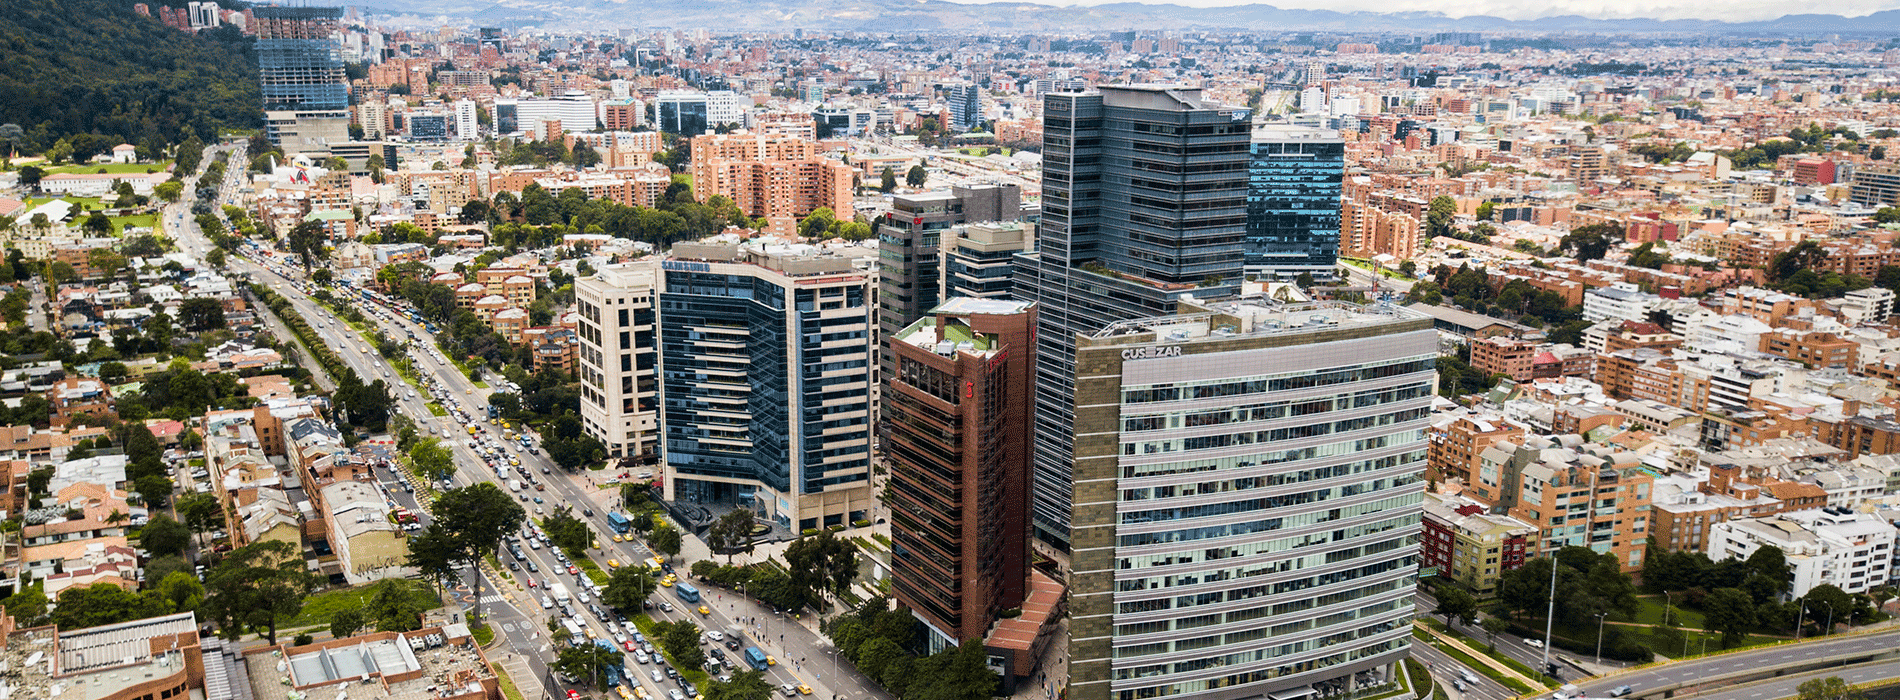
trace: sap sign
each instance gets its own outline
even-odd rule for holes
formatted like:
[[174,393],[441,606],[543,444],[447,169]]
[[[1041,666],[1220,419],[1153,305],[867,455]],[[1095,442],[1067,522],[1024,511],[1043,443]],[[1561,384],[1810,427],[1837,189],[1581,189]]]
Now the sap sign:
[[1123,360],[1139,360],[1176,357],[1181,354],[1181,346],[1164,346],[1162,347],[1148,347],[1124,349],[1121,354]]

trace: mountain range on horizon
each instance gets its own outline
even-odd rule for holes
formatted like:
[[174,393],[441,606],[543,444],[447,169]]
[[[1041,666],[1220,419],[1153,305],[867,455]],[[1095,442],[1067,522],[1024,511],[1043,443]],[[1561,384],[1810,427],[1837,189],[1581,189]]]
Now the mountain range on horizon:
[[1708,33],[1797,35],[1840,34],[1860,35],[1900,33],[1900,10],[1884,10],[1857,18],[1831,14],[1792,14],[1769,20],[1734,22],[1712,19],[1599,19],[1567,14],[1520,21],[1485,15],[1454,17],[1437,12],[1354,12],[1280,8],[1266,3],[1202,8],[1166,3],[1121,2],[1101,5],[1064,7],[1023,2],[969,4],[937,0],[654,0],[361,0],[355,3],[374,12],[556,29],[619,28],[647,29],[717,27],[723,30],[770,30],[799,29],[901,33],[952,30],[1018,31],[1211,30],[1373,32],[1467,31],[1472,32]]

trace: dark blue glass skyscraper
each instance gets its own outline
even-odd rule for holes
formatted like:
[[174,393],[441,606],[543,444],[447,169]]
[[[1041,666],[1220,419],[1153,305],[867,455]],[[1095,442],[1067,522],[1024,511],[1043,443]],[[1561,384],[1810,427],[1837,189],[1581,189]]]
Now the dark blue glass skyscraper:
[[1246,272],[1289,281],[1303,273],[1322,278],[1333,276],[1338,254],[1341,222],[1341,200],[1344,163],[1344,143],[1336,131],[1292,126],[1271,126],[1258,128],[1253,135],[1248,176],[1246,238]]
[[1038,234],[1038,251],[1017,255],[1013,296],[1039,303],[1033,522],[1036,536],[1065,548],[1070,538],[1073,480],[1075,335],[1098,331],[1110,323],[1173,312],[1180,297],[1216,298],[1238,294],[1243,275],[1251,110],[1205,102],[1199,88],[1164,86],[1101,86],[1094,92],[1045,94],[1042,220]]

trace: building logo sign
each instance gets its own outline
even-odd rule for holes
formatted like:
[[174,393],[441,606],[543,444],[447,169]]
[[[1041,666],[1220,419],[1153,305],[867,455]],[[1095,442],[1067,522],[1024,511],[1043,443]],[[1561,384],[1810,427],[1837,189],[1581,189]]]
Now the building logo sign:
[[1178,357],[1181,353],[1181,346],[1164,346],[1160,347],[1148,347],[1124,349],[1121,353],[1122,360],[1141,360]]

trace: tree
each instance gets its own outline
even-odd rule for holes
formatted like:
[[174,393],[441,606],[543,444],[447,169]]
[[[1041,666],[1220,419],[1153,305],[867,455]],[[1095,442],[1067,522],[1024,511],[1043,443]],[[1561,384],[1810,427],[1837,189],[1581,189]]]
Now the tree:
[[226,264],[226,256],[223,250],[218,248],[214,248],[206,254],[206,262],[216,268],[223,269]]
[[1833,630],[1825,628],[1838,621],[1843,621],[1850,611],[1855,610],[1856,602],[1853,597],[1834,584],[1822,584],[1812,588],[1799,599],[1807,612],[1807,619],[1825,634],[1830,634]]
[[1613,244],[1625,238],[1623,229],[1619,224],[1597,223],[1578,227],[1560,239],[1559,250],[1570,253],[1580,262],[1603,258]]
[[1866,700],[1866,693],[1857,687],[1848,684],[1839,677],[1831,677],[1811,679],[1800,684],[1797,689],[1799,700]]
[[[707,700],[770,700],[773,696],[773,687],[764,679],[762,671],[747,670],[733,675],[730,681],[714,681],[706,685],[704,694]],[[1801,700],[1860,700],[1856,699],[1837,698],[1815,699],[1804,698]]]
[[659,644],[676,663],[685,668],[698,670],[703,668],[705,657],[699,646],[700,628],[689,620],[655,623]]
[[1478,603],[1475,597],[1456,584],[1439,586],[1433,593],[1438,602],[1435,613],[1445,617],[1448,625],[1454,624],[1454,617],[1459,622],[1468,623],[1477,617]]
[[191,298],[183,301],[179,310],[179,324],[187,330],[198,332],[225,328],[227,324],[223,305],[219,300],[211,298]]
[[1476,211],[1476,218],[1482,221],[1490,221],[1494,219],[1495,213],[1496,203],[1489,201],[1481,202]]
[[316,260],[328,258],[329,252],[327,247],[328,233],[321,221],[311,220],[298,223],[285,238],[291,252],[299,257],[306,271],[310,270]]
[[1739,588],[1716,588],[1703,600],[1702,605],[1706,627],[1722,633],[1723,637],[1722,643],[1725,648],[1733,646],[1745,638],[1747,632],[1757,624],[1756,603],[1750,595]]
[[191,573],[184,571],[172,571],[164,576],[154,588],[155,594],[168,603],[172,613],[194,610],[203,602],[205,590],[203,584]]
[[287,541],[268,540],[253,543],[229,553],[207,577],[206,617],[219,624],[221,636],[233,642],[248,628],[263,634],[268,642],[274,646],[279,622],[293,617],[302,611],[305,598],[317,588],[318,580],[306,568],[297,548]]
[[191,533],[187,526],[162,514],[151,517],[150,522],[142,528],[140,535],[140,546],[155,556],[181,555],[190,543]]
[[1399,265],[1399,272],[1403,275],[1410,277],[1415,276],[1417,265],[1413,260],[1403,260]]
[[912,674],[914,678],[930,679],[929,683],[913,683],[903,695],[906,700],[987,700],[997,693],[999,676],[986,665],[988,657],[981,639],[971,639],[957,647],[944,650],[918,661]]
[[169,203],[178,201],[182,195],[184,187],[182,182],[178,180],[169,180],[159,184],[154,187],[154,194],[164,201]]
[[364,611],[359,608],[344,608],[331,617],[330,631],[334,639],[343,639],[353,636],[365,627],[367,621]]
[[160,598],[143,596],[110,583],[96,583],[88,587],[67,589],[60,594],[58,606],[52,611],[51,622],[63,629],[79,629],[130,621],[167,614],[167,604]]
[[678,554],[682,546],[682,537],[680,532],[670,524],[664,523],[656,523],[651,531],[647,536],[648,543],[656,551],[670,555]]
[[891,166],[885,166],[882,170],[880,178],[880,190],[887,194],[893,192],[897,186],[897,179]]
[[577,553],[586,549],[592,538],[592,533],[586,524],[574,516],[569,506],[563,505],[556,508],[545,520],[543,526],[552,544],[572,553]]
[[600,690],[607,690],[606,675],[603,671],[609,666],[617,666],[622,664],[622,658],[617,650],[605,648],[591,643],[584,643],[579,645],[562,648],[558,653],[553,666],[562,673],[571,677],[589,679]]
[[0,609],[4,609],[5,613],[15,618],[16,627],[23,629],[43,625],[48,621],[49,601],[45,595],[41,585],[35,584],[0,601]]
[[184,495],[177,499],[175,509],[187,528],[195,534],[201,535],[220,529],[225,521],[221,503],[215,493],[192,493]]
[[751,552],[754,548],[752,535],[753,523],[753,514],[748,510],[741,508],[733,511],[715,521],[708,531],[706,541],[710,549],[715,553],[723,553],[727,555],[729,564],[734,554]]
[[928,172],[921,163],[913,166],[907,171],[906,178],[906,184],[911,187],[920,187],[926,184],[928,177]]
[[1771,281],[1783,281],[1802,271],[1816,271],[1828,256],[1828,252],[1812,239],[1802,241],[1790,249],[1777,254],[1772,258],[1767,271]]
[[418,440],[408,454],[418,473],[433,481],[443,480],[452,477],[456,470],[452,454],[441,443],[440,439],[431,437]]
[[788,546],[785,556],[795,586],[802,591],[808,604],[817,604],[821,591],[843,592],[859,574],[855,547],[826,530],[814,535],[802,537]]
[[[522,507],[493,483],[483,481],[466,487],[444,491],[436,500],[434,511],[437,515],[437,522],[450,537],[458,560],[472,567],[484,556],[497,551],[503,537],[519,529],[526,516]],[[474,619],[482,619],[481,584],[482,576],[475,576]]]
[[1869,159],[1877,161],[1885,160],[1887,153],[1885,146],[1874,146],[1869,150],[1868,155]]
[[623,611],[639,611],[642,607],[642,603],[657,590],[658,584],[647,567],[624,566],[614,570],[610,575],[608,583],[602,593],[603,600],[613,607]]
[[1481,620],[1480,625],[1485,631],[1487,635],[1487,644],[1495,651],[1495,639],[1497,635],[1508,630],[1510,625],[1509,621],[1501,617],[1493,616],[1487,616]]
[[1455,200],[1449,196],[1440,195],[1431,200],[1428,205],[1427,216],[1427,232],[1430,237],[1450,236],[1452,232],[1452,222],[1457,210],[1457,205]]
[[404,581],[397,579],[384,579],[374,584],[365,613],[369,621],[373,622],[377,631],[407,632],[421,628],[422,615],[433,606],[430,601],[420,600],[411,594]]

